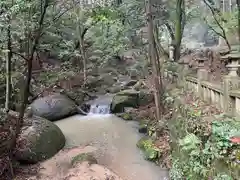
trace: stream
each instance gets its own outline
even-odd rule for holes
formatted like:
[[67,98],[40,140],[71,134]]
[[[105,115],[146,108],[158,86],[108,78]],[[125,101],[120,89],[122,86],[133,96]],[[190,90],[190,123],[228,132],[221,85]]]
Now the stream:
[[[114,115],[108,113],[109,111],[109,107],[108,103],[102,104],[92,103],[89,115],[86,116],[78,115],[66,118],[56,122],[56,123],[65,135],[66,139],[66,147],[81,146],[85,146],[89,145],[94,147],[97,149],[94,155],[97,159],[99,163],[107,167],[118,174],[124,179],[129,180],[168,180],[168,174],[167,170],[162,169],[154,164],[145,160],[143,154],[136,146],[137,141],[142,137],[138,132],[138,124],[133,121],[125,121],[121,119]],[[99,100],[96,101],[99,103]]]

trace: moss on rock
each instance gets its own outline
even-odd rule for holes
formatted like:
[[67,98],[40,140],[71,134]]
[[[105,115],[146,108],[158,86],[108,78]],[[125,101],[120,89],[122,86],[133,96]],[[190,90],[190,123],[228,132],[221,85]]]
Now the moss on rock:
[[116,115],[124,120],[129,121],[133,120],[133,118],[131,114],[129,113],[117,113]]
[[86,161],[90,163],[88,164],[97,164],[97,160],[96,159],[93,155],[92,153],[82,153],[72,158],[71,164],[73,165],[77,163],[81,163]]
[[52,157],[53,156],[60,150],[64,147],[65,143],[65,137],[59,127],[53,123],[43,118],[34,116],[33,117],[26,120],[24,121],[28,121],[31,122],[31,126],[24,126],[20,135],[18,139],[18,148],[16,148],[16,152],[15,155],[17,160],[28,163],[37,163],[37,162],[45,160]]
[[157,160],[160,156],[161,154],[160,149],[157,148],[154,144],[153,140],[148,137],[144,137],[140,139],[137,144],[137,147],[141,149],[144,153],[146,159],[152,161],[153,161]]

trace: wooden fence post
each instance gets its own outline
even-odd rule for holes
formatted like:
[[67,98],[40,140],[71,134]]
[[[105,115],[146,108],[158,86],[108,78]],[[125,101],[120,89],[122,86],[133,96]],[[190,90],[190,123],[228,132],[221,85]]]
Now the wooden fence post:
[[208,59],[203,57],[199,57],[197,58],[198,64],[198,68],[197,72],[198,84],[197,92],[199,97],[202,99],[204,98],[203,90],[202,85],[202,81],[207,81],[208,79],[208,72],[205,68],[204,65],[206,60],[207,61]]
[[222,57],[222,59],[228,60],[228,65],[225,67],[227,67],[229,72],[227,76],[226,74],[223,79],[224,92],[223,96],[224,108],[224,112],[228,114],[233,115],[235,114],[235,105],[234,98],[230,96],[230,91],[238,89],[239,85],[239,80],[240,80],[238,76],[237,71],[240,66],[238,62],[240,59],[239,55],[235,54],[229,54],[227,55]]
[[188,60],[184,58],[182,59],[180,59],[178,63],[179,65],[178,73],[179,75],[178,85],[180,86],[184,86],[182,87],[187,88],[186,79],[185,79],[188,73],[189,69],[189,60]]

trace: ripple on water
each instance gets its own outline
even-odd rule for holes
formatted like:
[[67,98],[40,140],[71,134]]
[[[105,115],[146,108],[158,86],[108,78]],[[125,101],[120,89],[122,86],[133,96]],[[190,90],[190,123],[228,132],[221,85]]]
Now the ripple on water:
[[67,118],[56,122],[65,135],[66,139],[66,147],[70,147],[80,145],[92,145],[98,149],[95,154],[97,159],[99,163],[104,165],[113,170],[123,178],[130,180],[167,180],[167,171],[160,168],[151,162],[145,161],[141,152],[136,146],[137,141],[141,138],[140,134],[138,133],[137,124],[134,122],[128,122],[124,121],[117,117],[113,115],[93,115],[87,116],[82,116],[78,115]]

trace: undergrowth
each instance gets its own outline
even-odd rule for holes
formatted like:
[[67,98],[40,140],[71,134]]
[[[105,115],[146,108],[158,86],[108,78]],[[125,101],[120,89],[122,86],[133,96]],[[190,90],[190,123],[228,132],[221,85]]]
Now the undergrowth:
[[[240,178],[240,148],[239,144],[232,142],[231,137],[240,137],[240,123],[239,119],[233,118],[216,111],[211,114],[207,114],[211,111],[210,105],[205,104],[196,98],[195,97],[189,98],[185,96],[185,102],[178,103],[180,106],[169,124],[171,137],[173,141],[171,145],[172,149],[171,159],[172,163],[172,166],[170,170],[170,177],[174,180],[180,180],[184,179],[189,180],[234,180]],[[209,110],[205,112],[204,108]]]

